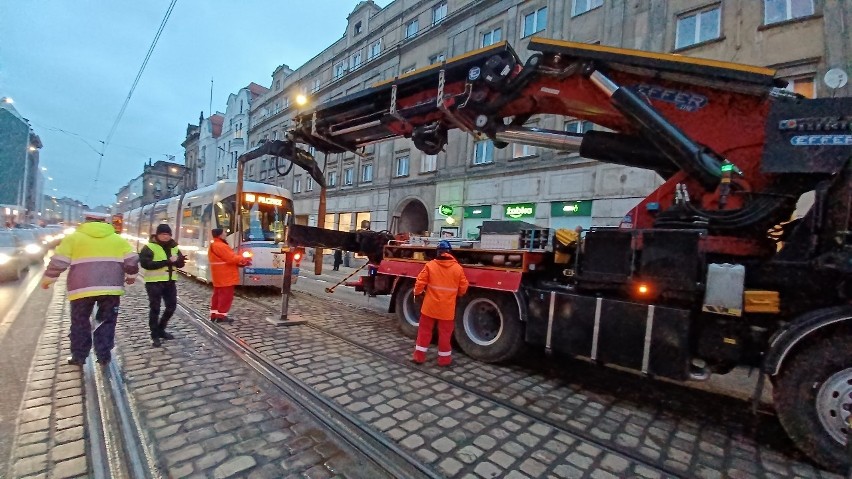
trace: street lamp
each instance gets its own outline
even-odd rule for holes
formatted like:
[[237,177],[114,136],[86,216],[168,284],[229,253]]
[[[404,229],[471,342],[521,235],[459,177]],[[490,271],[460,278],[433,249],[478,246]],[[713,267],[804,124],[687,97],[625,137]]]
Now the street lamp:
[[295,99],[297,105],[302,106],[306,105],[308,101],[306,95],[302,94],[298,94]]

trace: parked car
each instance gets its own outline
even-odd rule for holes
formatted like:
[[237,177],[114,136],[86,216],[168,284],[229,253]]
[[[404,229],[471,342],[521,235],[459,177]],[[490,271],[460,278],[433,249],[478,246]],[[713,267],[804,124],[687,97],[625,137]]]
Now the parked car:
[[11,230],[13,235],[17,237],[23,247],[27,257],[31,263],[36,263],[42,260],[45,253],[45,249],[40,238],[36,233],[36,231],[29,229],[18,229],[16,228]]
[[27,255],[22,244],[9,230],[0,230],[0,278],[17,280],[21,278],[22,272],[28,269],[30,264],[30,260]]

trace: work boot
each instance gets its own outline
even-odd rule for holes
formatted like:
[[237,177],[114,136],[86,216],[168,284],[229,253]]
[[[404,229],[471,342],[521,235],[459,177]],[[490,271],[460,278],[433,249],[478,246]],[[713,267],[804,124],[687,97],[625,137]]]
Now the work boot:
[[97,363],[101,365],[103,367],[107,367],[109,364],[111,360],[111,358],[107,357],[102,357],[97,359]]
[[68,365],[79,366],[83,366],[85,363],[85,358],[81,359],[74,356],[69,356],[67,359],[67,363]]
[[160,347],[162,345],[161,340],[161,338],[157,337],[153,338],[152,339],[152,346],[156,347]]
[[170,333],[165,331],[164,331],[160,334],[160,338],[166,340],[172,340],[176,338]]

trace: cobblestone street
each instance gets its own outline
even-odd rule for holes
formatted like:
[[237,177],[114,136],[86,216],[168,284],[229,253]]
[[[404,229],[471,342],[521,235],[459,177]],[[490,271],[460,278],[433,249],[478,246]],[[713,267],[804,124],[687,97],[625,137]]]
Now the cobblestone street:
[[[745,401],[645,379],[579,362],[529,355],[512,365],[484,365],[456,352],[452,368],[438,368],[434,361],[418,367],[407,361],[413,343],[398,332],[393,316],[355,307],[331,298],[296,292],[290,302],[291,314],[309,321],[306,325],[275,327],[280,297],[270,292],[251,291],[237,297],[232,311],[234,323],[219,326],[399,446],[444,478],[580,478],[663,477],[736,478],[837,477],[815,468],[793,448],[772,416],[751,419]],[[383,477],[358,451],[351,450],[245,363],[199,330],[199,325],[179,310],[169,328],[177,337],[158,348],[151,345],[147,325],[147,298],[141,285],[135,285],[123,299],[116,337],[116,360],[127,385],[147,450],[165,477],[311,477]],[[85,477],[88,469],[82,376],[78,369],[66,365],[68,316],[67,302],[60,286],[54,296],[22,408],[13,455],[13,477]],[[207,315],[210,287],[187,279],[178,284],[182,304]]]

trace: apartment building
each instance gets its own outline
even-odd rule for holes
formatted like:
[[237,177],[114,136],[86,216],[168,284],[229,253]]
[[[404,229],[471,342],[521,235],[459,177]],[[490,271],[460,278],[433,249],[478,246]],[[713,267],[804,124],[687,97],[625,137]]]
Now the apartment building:
[[[409,72],[500,41],[508,41],[524,61],[532,54],[526,47],[533,36],[663,52],[772,67],[791,83],[788,88],[809,97],[850,96],[850,85],[831,90],[822,80],[829,69],[850,70],[850,41],[846,25],[851,20],[849,3],[835,0],[397,0],[381,9],[371,1],[360,1],[350,14],[344,36],[295,71],[279,69],[274,72],[270,89],[256,98],[250,109],[249,149],[264,139],[281,139],[301,107],[295,100],[301,94],[311,103],[328,101]],[[431,157],[415,149],[409,140],[400,139],[366,147],[360,154],[315,155],[325,172],[327,184],[327,213],[323,219],[325,227],[352,231],[369,219],[372,229],[414,233],[442,231],[465,237],[475,236],[482,222],[491,219],[519,219],[550,228],[618,224],[625,213],[662,182],[655,173],[592,161],[573,154],[515,144],[499,150],[491,141],[477,141],[460,131],[452,131],[445,151]],[[288,170],[286,162],[267,157],[254,160],[247,170],[249,179],[277,184],[293,191],[298,222],[318,225],[319,190],[303,170]],[[597,126],[572,118],[545,116],[531,118],[528,125],[581,133]]]

